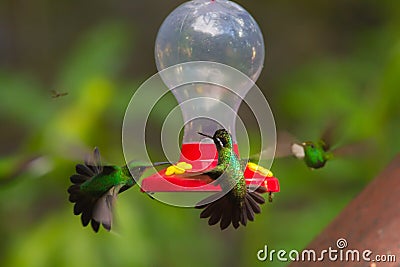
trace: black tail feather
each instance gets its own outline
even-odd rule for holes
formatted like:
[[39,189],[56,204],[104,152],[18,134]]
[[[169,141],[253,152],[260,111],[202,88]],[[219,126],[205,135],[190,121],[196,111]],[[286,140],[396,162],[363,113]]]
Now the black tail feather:
[[[100,159],[100,154],[97,148],[95,148],[94,153],[92,160],[86,159],[84,164],[77,164],[75,170],[76,168],[76,174],[73,174],[70,178],[70,180],[73,184],[68,188],[69,198],[69,202],[75,203],[74,206],[73,211],[75,215],[81,215],[81,221],[83,226],[87,226],[90,222],[94,231],[98,233],[100,223],[93,219],[93,211],[95,206],[98,199],[92,196],[88,195],[81,191],[80,186],[85,182],[89,180],[94,176],[102,172],[102,167]],[[109,230],[110,226],[105,228]]]
[[227,229],[231,223],[236,230],[240,225],[247,226],[247,220],[254,221],[254,213],[260,213],[261,209],[259,205],[265,203],[264,197],[255,192],[247,191],[243,201],[239,201],[232,196],[230,192],[223,196],[220,192],[203,200],[196,205],[196,208],[201,209],[205,209],[200,213],[200,218],[209,218],[208,223],[210,225],[216,225],[219,221],[221,230]]
[[216,207],[215,212],[211,214],[209,219],[208,222],[209,225],[213,225],[217,224],[220,220],[222,216],[223,212],[222,206],[217,207],[219,208]]
[[91,225],[94,231],[97,232],[98,232],[100,225],[97,221],[93,220],[91,220]]
[[82,211],[81,220],[83,226],[87,226],[91,220],[91,213],[90,208],[87,208],[83,213]]
[[215,214],[215,210],[213,210],[217,207],[216,206],[215,202],[209,205],[201,212],[200,217],[201,218],[206,218],[210,217],[214,212]]
[[247,193],[258,203],[260,204],[264,204],[265,203],[265,199],[260,195],[258,193],[252,192]]
[[248,200],[249,206],[250,206],[252,211],[257,214],[261,212],[261,209],[257,202],[249,195],[246,195],[246,199]]
[[75,170],[76,168],[76,172],[78,175],[82,175],[88,177],[93,177],[95,174],[92,169],[88,167],[90,165],[77,164]]
[[233,223],[233,218],[232,211],[233,213],[233,208],[236,208],[236,205],[225,205],[222,215],[221,222],[220,221],[220,226],[221,230],[223,230],[227,228],[230,224],[232,221]]
[[70,177],[70,181],[74,184],[81,184],[87,180],[87,177],[83,176],[84,175],[75,174]]
[[237,229],[240,225],[240,221],[242,216],[241,213],[242,213],[242,209],[240,207],[238,208],[234,208],[232,211],[232,224],[235,229]]
[[254,212],[252,207],[249,203],[249,202],[248,198],[245,198],[245,202],[244,205],[246,210],[247,218],[245,216],[244,219],[247,220],[254,221],[254,214],[256,212]]
[[91,178],[79,174],[75,174],[71,176],[71,180],[74,184],[70,186],[68,190],[69,194],[69,201],[74,203],[73,211],[75,215],[81,215],[81,221],[83,226],[87,226],[91,222],[92,227],[95,232],[98,232],[99,228],[99,223],[93,220],[92,216],[94,207],[96,203],[97,199],[91,196],[86,194],[80,190],[80,185],[84,182]]
[[247,224],[247,217],[248,217],[247,213],[247,209],[245,204],[243,205],[242,206],[242,211],[240,221],[243,226],[246,226]]

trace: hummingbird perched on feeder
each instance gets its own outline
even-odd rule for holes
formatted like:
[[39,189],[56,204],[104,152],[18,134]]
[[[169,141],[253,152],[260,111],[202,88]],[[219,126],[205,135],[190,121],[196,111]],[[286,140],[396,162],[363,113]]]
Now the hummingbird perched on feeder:
[[224,129],[219,129],[212,136],[202,133],[198,134],[210,138],[214,141],[218,154],[218,162],[216,167],[210,170],[203,172],[197,175],[205,175],[209,177],[213,180],[217,180],[217,184],[221,186],[222,192],[211,196],[201,201],[197,204],[196,208],[200,209],[204,209],[201,213],[200,218],[209,218],[208,225],[216,225],[220,220],[220,226],[221,230],[227,228],[231,223],[235,229],[239,227],[241,222],[242,226],[246,226],[248,220],[253,221],[255,212],[260,214],[261,210],[259,205],[265,203],[264,198],[256,192],[250,191],[246,184],[244,174],[246,163],[240,160],[233,150],[233,143],[231,135]]
[[81,221],[84,227],[90,223],[94,231],[98,232],[101,223],[106,230],[111,231],[113,215],[113,208],[118,194],[132,187],[148,167],[170,164],[169,162],[158,162],[151,164],[137,161],[133,161],[122,167],[111,165],[102,165],[99,151],[96,146],[93,153],[93,161],[85,160],[85,164],[76,164],[76,174],[71,175],[70,179],[73,184],[68,188],[69,198],[69,202],[75,203],[74,208],[74,214],[77,215],[81,214]]

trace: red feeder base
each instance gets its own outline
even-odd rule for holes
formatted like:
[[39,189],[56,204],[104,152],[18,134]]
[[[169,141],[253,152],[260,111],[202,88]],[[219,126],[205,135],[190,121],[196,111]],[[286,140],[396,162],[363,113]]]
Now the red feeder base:
[[[167,192],[216,192],[221,191],[220,186],[214,184],[208,179],[199,179],[187,178],[177,175],[165,175],[166,168],[157,173],[143,179],[141,186],[141,191],[146,193]],[[186,173],[204,171],[214,168],[217,164],[218,155],[214,144],[194,143],[182,144],[181,156],[180,161],[186,162],[191,164],[193,168]],[[261,191],[265,193],[279,192],[280,188],[278,179],[274,177],[266,177],[257,172],[254,172],[247,167],[244,173],[247,185],[261,186]],[[238,147],[236,143],[234,146],[234,150],[238,155]]]

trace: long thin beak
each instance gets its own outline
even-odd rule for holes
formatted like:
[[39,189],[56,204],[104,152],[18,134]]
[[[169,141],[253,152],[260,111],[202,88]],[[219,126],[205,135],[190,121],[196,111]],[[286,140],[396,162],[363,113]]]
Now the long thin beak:
[[206,137],[213,139],[213,137],[209,135],[199,132],[197,133],[199,134]]
[[152,166],[157,166],[169,164],[173,164],[170,162],[156,162],[152,164],[154,165]]
[[[175,163],[167,162],[153,162],[155,163],[150,163],[142,165],[141,167],[144,167],[146,169],[157,166],[169,164],[171,165]],[[131,167],[131,169],[137,168],[135,167]]]

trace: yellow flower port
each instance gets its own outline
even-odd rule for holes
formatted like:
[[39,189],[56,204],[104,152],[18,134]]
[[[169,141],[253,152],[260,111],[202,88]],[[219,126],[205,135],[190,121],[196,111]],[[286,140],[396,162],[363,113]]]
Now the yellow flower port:
[[266,177],[273,177],[273,173],[268,169],[251,162],[250,161],[247,165],[247,166],[251,171],[256,172],[257,172],[262,175]]
[[182,174],[186,172],[186,170],[188,170],[192,169],[192,165],[188,163],[184,162],[180,162],[175,165],[172,165],[168,167],[165,173],[165,175],[170,176],[175,174],[180,175],[178,174]]

